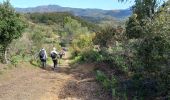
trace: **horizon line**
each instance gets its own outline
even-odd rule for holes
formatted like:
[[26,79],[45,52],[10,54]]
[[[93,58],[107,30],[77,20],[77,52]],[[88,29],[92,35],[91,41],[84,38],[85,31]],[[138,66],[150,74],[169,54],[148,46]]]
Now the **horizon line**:
[[122,9],[109,9],[95,8],[85,8],[73,7],[63,6],[56,4],[48,4],[46,5],[39,5],[35,6],[23,7],[16,7],[12,5],[14,8],[26,9],[27,8],[33,8],[45,6],[57,6],[65,8],[69,8],[78,9],[90,9],[103,10],[122,10],[131,9],[131,7]]

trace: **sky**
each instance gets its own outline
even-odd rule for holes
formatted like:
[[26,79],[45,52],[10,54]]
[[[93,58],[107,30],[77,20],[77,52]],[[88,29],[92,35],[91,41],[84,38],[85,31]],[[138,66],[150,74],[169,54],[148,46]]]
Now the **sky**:
[[[131,1],[121,3],[116,0],[10,0],[11,4],[15,7],[25,8],[28,7],[34,7],[42,5],[58,5],[64,7],[82,8],[95,8],[107,10],[122,9],[130,8],[134,3],[133,0],[130,2]],[[0,2],[2,2],[5,0],[0,0]]]

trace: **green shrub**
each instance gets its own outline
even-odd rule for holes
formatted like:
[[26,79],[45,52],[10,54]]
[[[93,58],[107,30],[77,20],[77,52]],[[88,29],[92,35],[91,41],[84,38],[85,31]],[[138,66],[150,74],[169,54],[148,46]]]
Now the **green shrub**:
[[109,78],[101,71],[97,70],[96,75],[96,79],[102,84],[105,89],[109,90],[111,88],[111,84]]
[[170,49],[170,43],[168,43],[164,37],[160,36],[154,36],[156,37],[147,38],[142,41],[139,45],[137,49],[137,55],[139,59],[143,64],[143,65],[147,71],[154,72],[152,71],[156,72],[154,71],[158,70],[162,68],[160,67],[167,66],[167,63],[169,59],[170,59],[168,54]]
[[110,53],[107,49],[105,50],[103,50],[99,52],[96,53],[98,53],[97,60],[96,58],[97,62],[103,62],[109,65],[113,68],[113,67],[118,69],[119,70],[124,72],[128,72],[129,69],[128,68],[129,64],[128,66],[128,60],[127,62],[128,59],[124,56],[114,51],[115,52],[111,51]]
[[90,62],[94,62],[98,61],[101,57],[101,55],[99,54],[100,53],[91,49],[87,49],[89,50],[84,50],[84,51],[80,53],[81,59],[81,61]]
[[128,64],[126,63],[127,61],[128,60],[124,57],[120,55],[115,55],[113,58],[114,62],[117,66],[117,68],[118,66],[120,70],[124,72],[128,72]]
[[103,82],[106,78],[107,79],[106,75],[101,71],[97,70],[96,73],[96,78],[99,82]]
[[127,95],[126,91],[122,91],[122,87],[123,88],[120,84],[121,84],[115,76],[113,76],[110,78],[105,74],[104,73],[104,72],[97,70],[96,73],[96,78],[98,82],[99,80],[99,82],[104,88],[106,90],[110,93],[111,93],[112,97],[117,100],[127,100],[128,95]]
[[[134,67],[134,74],[132,78],[133,82],[133,90],[135,90],[137,94],[136,95],[137,97],[147,99],[145,98],[150,98],[160,96],[163,94],[163,95],[167,95],[168,89],[167,89],[169,85],[168,84],[167,80],[169,80],[168,77],[169,76],[167,70],[169,71],[170,69],[168,63],[170,58],[168,53],[170,49],[170,45],[167,41],[165,37],[161,36],[153,36],[144,39],[139,43],[137,49],[136,47],[137,52],[137,56],[136,59],[138,60]],[[136,62],[135,60],[134,62]]]
[[35,60],[36,59],[32,59],[30,60],[30,64],[32,64],[32,65],[37,67],[41,67],[41,61],[39,59]]
[[22,62],[22,58],[19,54],[18,56],[14,56],[10,59],[11,63],[11,64],[16,66],[21,60]]

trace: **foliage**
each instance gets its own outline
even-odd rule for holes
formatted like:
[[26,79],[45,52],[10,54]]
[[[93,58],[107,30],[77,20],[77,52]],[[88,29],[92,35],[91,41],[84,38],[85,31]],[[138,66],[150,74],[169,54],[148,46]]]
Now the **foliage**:
[[80,61],[78,62],[82,61],[80,62],[97,62],[101,57],[101,56],[97,51],[90,49],[83,49],[83,51],[80,51],[82,52],[78,55],[82,58],[78,60]]
[[126,36],[131,39],[135,38],[139,38],[142,37],[143,33],[144,35],[143,28],[140,24],[140,23],[137,19],[137,14],[132,15],[134,16],[129,17],[129,20],[127,21],[126,30]]
[[19,54],[18,56],[13,56],[11,59],[11,64],[16,66],[19,62],[19,60],[20,62],[22,58]]
[[124,45],[122,45],[126,39],[123,32],[123,28],[120,26],[119,26],[116,28],[114,28],[109,26],[105,28],[98,33],[96,35],[94,39],[93,40],[94,44],[100,45],[100,48],[98,54],[99,52],[100,57],[98,57],[97,61],[99,62],[103,62],[109,64],[112,68],[116,68],[124,72],[127,72],[128,71],[128,67],[127,60],[128,60],[124,55],[123,57],[124,50],[125,52],[124,48],[125,49]]
[[[169,69],[169,64],[170,58],[169,54],[170,48],[169,34],[168,36],[169,27],[168,18],[170,18],[170,14],[168,14],[164,12],[161,12],[159,16],[155,18],[153,23],[148,23],[150,24],[146,27],[150,28],[150,34],[145,38],[137,45],[139,45],[137,49],[137,58],[141,61],[142,65],[141,77],[143,80],[150,79],[152,83],[154,80],[156,84],[157,85],[153,88],[158,91],[156,92],[151,93],[147,96],[152,97],[154,93],[155,96],[161,96],[162,94],[167,95],[168,89],[167,91],[168,86],[167,81],[169,77],[167,72]],[[145,98],[148,90],[145,88],[142,89],[147,91],[144,92],[144,91],[140,94],[144,94],[141,96],[145,96]],[[138,73],[137,71],[136,74]],[[137,69],[139,69],[138,67]],[[143,83],[142,81],[141,83]],[[149,26],[151,27],[148,27]]]
[[[119,69],[125,72],[127,74],[121,74],[122,76],[128,78],[122,80],[116,81],[120,84],[111,90],[114,97],[118,95],[118,99],[123,99],[149,100],[158,98],[163,99],[168,99],[168,95],[169,90],[168,89],[169,85],[168,85],[170,77],[169,78],[170,64],[170,53],[169,55],[170,47],[170,40],[169,36],[170,24],[170,18],[169,3],[167,2],[163,6],[156,10],[158,1],[156,0],[136,0],[136,4],[134,10],[134,15],[130,17],[126,25],[126,31],[125,35],[128,37],[118,37],[118,41],[115,34],[114,35],[106,36],[112,31],[105,32],[108,34],[102,34],[102,32],[98,33],[94,39],[94,44],[99,44],[101,49],[99,52],[100,58],[100,62],[108,63],[113,66],[117,66],[116,69]],[[105,87],[109,87],[111,84],[109,80],[108,76],[115,74],[110,72],[109,75],[104,74],[100,72],[97,72],[97,78]],[[108,42],[107,39],[110,41],[116,40],[116,44]],[[116,45],[120,43],[122,45]],[[141,9],[141,7],[144,8],[145,9]]]
[[110,81],[108,77],[102,72],[98,70],[97,69],[96,78],[102,85],[103,85],[105,89],[110,89],[111,87]]
[[80,35],[72,41],[72,47],[74,50],[80,52],[78,51],[82,50],[87,47],[91,47],[92,45],[92,39],[93,35],[88,34],[82,35],[84,34]]
[[72,39],[80,36],[78,35],[85,33],[83,34],[88,34],[89,32],[87,28],[88,27],[83,27],[80,25],[82,24],[77,21],[77,20],[70,18],[72,17],[67,17],[66,16],[65,21],[64,29],[67,34],[66,33],[65,37],[67,40],[68,41],[74,40]]
[[90,30],[98,29],[98,25],[97,27],[96,25],[86,21],[67,12],[54,12],[52,13],[31,13],[27,14],[27,17],[33,21],[33,22],[38,23],[44,23],[48,25],[55,25],[57,24],[61,26],[62,27],[64,27],[65,18],[67,17],[71,17],[69,18],[76,20],[80,23],[81,23],[83,27],[88,27],[89,31]]
[[159,0],[135,0],[135,5],[133,7],[134,14],[135,12],[138,16],[137,17],[138,20],[145,19],[148,17],[148,18],[152,18],[155,13],[156,9],[158,6]]
[[74,57],[78,56],[79,58],[78,62],[96,62],[100,57],[99,53],[93,49],[93,45],[92,40],[93,34],[86,34],[84,35],[79,35],[79,37],[78,37],[73,40],[71,45],[73,50],[72,51],[73,57],[76,56]]
[[110,26],[109,26],[105,28],[100,31],[101,32],[96,33],[96,35],[93,40],[94,44],[99,45],[102,47],[108,47],[109,46],[109,42],[111,42],[116,32],[116,29]]
[[45,39],[44,35],[41,30],[39,30],[35,31],[32,35],[31,39],[33,42],[33,43],[36,47],[37,48],[41,48],[43,43],[44,43],[44,37]]
[[53,48],[53,46],[57,46],[58,48],[59,42],[58,35],[51,30],[54,30],[50,27],[45,25],[37,24],[30,24],[30,25],[27,31],[29,33],[28,38],[29,38],[31,43],[30,45],[32,45],[31,48],[31,54],[34,55],[38,52],[39,52],[39,51],[42,47],[46,48],[47,51],[51,51],[49,50]]
[[96,73],[96,78],[98,82],[99,80],[99,82],[104,88],[106,90],[111,93],[111,94],[113,98],[111,99],[122,100],[127,100],[128,97],[127,97],[126,93],[124,93],[122,92],[122,88],[119,87],[123,87],[119,84],[120,82],[121,81],[117,79],[116,76],[112,75],[114,76],[110,76],[112,77],[110,78],[103,72],[99,70],[97,70]]
[[135,0],[135,5],[131,8],[133,8],[133,14],[129,19],[126,26],[126,33],[127,37],[131,39],[134,38],[140,38],[146,34],[145,29],[146,28],[148,27],[145,27],[148,21],[152,21],[154,18],[155,13],[156,15],[156,9],[158,8],[159,0]]
[[130,89],[128,85],[127,91],[129,92],[136,93],[135,97],[139,98],[148,99],[154,99],[157,97],[163,98],[167,98],[168,92],[168,84],[169,76],[167,72],[168,70],[169,72],[169,64],[170,58],[169,53],[170,49],[169,28],[170,30],[169,23],[170,14],[167,10],[169,6],[168,4],[167,7],[165,6],[154,16],[152,20],[145,19],[147,23],[146,22],[144,26],[142,26],[143,28],[142,32],[144,33],[142,37],[141,38],[137,40],[135,46],[137,47],[132,51],[136,51],[134,58],[133,67],[134,67],[133,74],[131,78],[131,84]]
[[41,67],[41,61],[39,59],[35,60],[31,59],[30,61],[30,65],[31,63],[32,65],[37,67]]
[[[14,8],[10,5],[9,1],[6,1],[1,4],[0,5],[0,36],[1,40],[0,38],[0,43],[3,47],[3,50],[5,56],[5,54],[6,49],[8,46],[12,41],[13,40],[19,38],[22,34],[23,28],[24,30],[25,25],[23,21],[21,16],[17,13],[15,12]],[[4,60],[6,57],[4,56]]]
[[0,12],[1,10],[0,15],[1,13],[0,17],[1,15],[0,19],[1,17],[0,22],[0,34],[1,32],[0,36],[1,38],[0,40],[1,44],[6,46],[7,45],[12,42],[13,39],[16,39],[22,35],[22,30],[23,30],[25,26],[22,20],[21,21],[21,16],[15,12],[13,8],[10,4],[9,1],[7,1],[2,4],[0,4]]
[[0,17],[1,15],[0,20],[0,34],[1,32],[0,36],[1,38],[0,40],[1,44],[6,46],[10,44],[8,43],[11,43],[13,39],[15,39],[19,38],[22,34],[22,30],[23,30],[25,25],[24,24],[22,20],[21,21],[21,16],[15,12],[13,7],[10,5],[9,1],[7,1],[2,4],[0,4]]
[[[138,15],[137,18],[139,20],[145,19],[148,18],[152,18],[154,15],[156,11],[159,6],[159,3],[163,1],[161,0],[133,0],[135,1],[135,5],[131,8],[133,8],[133,13]],[[133,1],[131,0],[119,0],[118,1],[122,2],[129,1]]]
[[[85,34],[89,33],[89,29],[92,30],[94,30],[97,26],[91,23],[87,22],[83,20],[78,17],[76,17],[69,13],[65,12],[55,12],[51,13],[32,13],[26,14],[26,17],[35,23],[41,23],[47,25],[51,28],[52,28],[52,32],[48,32],[44,34],[51,33],[53,33],[57,35],[58,35],[59,38],[57,42],[61,42],[59,43],[63,46],[68,46],[74,38],[79,37],[80,34]],[[52,39],[47,39],[45,40],[49,43],[53,42],[53,43],[57,41],[49,41]],[[51,38],[55,37],[53,34]]]
[[155,36],[157,37],[153,37],[148,39],[144,39],[139,45],[138,50],[137,48],[138,54],[136,54],[140,57],[138,57],[143,63],[145,68],[146,66],[147,70],[148,71],[155,70],[159,70],[160,65],[161,66],[164,66],[165,63],[165,66],[168,61],[168,53],[170,49],[170,45],[163,37]]
[[84,50],[86,50],[90,48],[92,48],[92,39],[94,35],[92,32],[90,35],[90,33],[86,27],[82,27],[80,23],[79,23],[75,20],[68,17],[67,19],[66,17],[66,25],[65,27],[68,33],[70,33],[69,37],[71,44],[72,52],[73,56],[76,56]]

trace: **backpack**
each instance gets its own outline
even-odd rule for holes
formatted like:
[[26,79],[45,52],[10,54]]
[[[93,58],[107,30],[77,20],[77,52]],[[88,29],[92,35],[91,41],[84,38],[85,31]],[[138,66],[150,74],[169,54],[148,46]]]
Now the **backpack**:
[[41,50],[39,54],[40,58],[43,59],[45,55],[45,51],[43,50]]
[[57,57],[57,54],[53,52],[51,54],[51,58],[54,59]]

